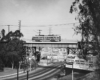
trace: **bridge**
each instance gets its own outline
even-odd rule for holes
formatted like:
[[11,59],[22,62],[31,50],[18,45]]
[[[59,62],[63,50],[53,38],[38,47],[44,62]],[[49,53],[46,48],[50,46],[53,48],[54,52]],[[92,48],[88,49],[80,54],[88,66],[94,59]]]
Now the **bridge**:
[[[73,50],[78,49],[78,44],[77,43],[73,43],[59,42],[27,42],[29,43],[25,43],[24,45],[26,49],[26,54],[27,52],[30,56],[31,57],[34,51],[34,54],[38,48],[38,52],[39,50],[40,52],[41,48],[51,48],[53,51],[53,48],[62,48],[66,49],[66,52],[64,53],[68,54],[70,54],[68,53],[72,50],[73,53]],[[51,53],[52,53],[52,52],[51,51]],[[70,51],[69,51],[69,50],[70,50]]]
[[72,43],[60,42],[27,42],[29,43],[25,43],[24,46],[29,47],[55,47],[62,48],[60,47],[65,48],[69,48],[67,47],[72,48],[78,48],[78,47],[77,43]]

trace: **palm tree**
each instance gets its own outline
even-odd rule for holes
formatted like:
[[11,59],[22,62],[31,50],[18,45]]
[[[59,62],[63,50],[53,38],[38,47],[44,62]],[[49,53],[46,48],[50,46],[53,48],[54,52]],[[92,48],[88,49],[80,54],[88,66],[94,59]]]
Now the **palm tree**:
[[6,36],[5,35],[5,30],[3,28],[1,31],[2,37]]
[[1,31],[1,37],[2,35],[0,42],[5,42],[5,30],[3,28]]

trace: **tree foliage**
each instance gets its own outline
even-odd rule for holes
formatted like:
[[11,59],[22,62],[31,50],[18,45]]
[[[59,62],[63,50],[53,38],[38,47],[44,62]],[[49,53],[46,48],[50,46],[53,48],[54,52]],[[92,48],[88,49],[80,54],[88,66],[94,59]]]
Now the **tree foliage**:
[[8,34],[3,37],[2,38],[0,41],[0,58],[5,66],[10,66],[12,64],[14,68],[14,64],[16,67],[18,62],[23,60],[23,56],[25,55],[25,47],[23,46],[25,42],[26,41],[20,40],[20,36],[21,37],[24,35],[18,30],[14,31],[16,32],[12,32],[12,31],[8,33]]
[[[77,32],[78,33],[82,34],[82,40],[80,41],[85,42],[86,42],[86,44],[82,44],[83,46],[83,50],[85,47],[85,51],[87,49],[87,53],[85,52],[84,55],[87,55],[89,50],[92,49],[93,54],[94,53],[98,53],[98,57],[100,58],[100,0],[75,0],[71,6],[70,11],[72,13],[74,12],[78,14],[79,15],[75,18],[79,21],[79,24],[75,29]],[[92,42],[90,47],[89,42]]]
[[3,38],[5,35],[5,30],[3,28],[1,32],[2,36]]

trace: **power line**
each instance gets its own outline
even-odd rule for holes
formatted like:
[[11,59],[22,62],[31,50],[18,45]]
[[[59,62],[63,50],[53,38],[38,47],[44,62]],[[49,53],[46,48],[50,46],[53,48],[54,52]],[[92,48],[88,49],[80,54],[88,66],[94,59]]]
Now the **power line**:
[[[24,27],[42,27],[53,26],[57,26],[70,25],[74,25],[79,23],[80,22],[71,23],[59,24],[55,24],[43,25],[21,25],[21,21],[20,19],[19,21],[19,31],[21,28],[21,26]],[[14,26],[18,26],[18,25],[11,25]],[[4,26],[5,25],[0,25],[0,26]],[[7,26],[7,25],[6,24],[6,26]]]
[[45,27],[49,26],[50,27],[55,26],[59,26],[70,25],[74,25],[80,23],[78,22],[74,22],[76,23],[71,23],[59,24],[55,24],[43,25],[20,25],[23,27]]
[[10,27],[13,26],[17,26],[15,25],[0,25],[1,26],[7,26],[8,28],[8,34],[10,31]]
[[[12,26],[16,26],[17,27],[19,25],[9,25]],[[0,25],[1,26],[9,26],[7,25]]]

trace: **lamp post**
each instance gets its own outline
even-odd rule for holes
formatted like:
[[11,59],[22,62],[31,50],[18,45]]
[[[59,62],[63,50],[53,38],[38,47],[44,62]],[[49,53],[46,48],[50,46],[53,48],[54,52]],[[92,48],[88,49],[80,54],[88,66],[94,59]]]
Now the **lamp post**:
[[28,61],[29,61],[27,57],[26,57],[24,66],[24,70],[27,74],[26,75],[27,80],[28,80],[29,71],[28,67],[29,67]]
[[29,76],[29,64],[30,66],[29,62],[29,58],[30,54],[29,56],[30,50],[30,48],[28,47],[26,47],[26,68],[27,72],[26,70],[27,73],[26,77],[27,75],[27,80],[28,80]]
[[27,68],[27,80],[28,80],[28,76],[29,72]]
[[72,63],[72,80],[74,80],[74,76],[73,65],[73,61]]
[[17,80],[19,80],[19,67],[18,69],[19,65],[19,61],[18,60],[17,67]]
[[74,62],[66,62],[66,64],[71,65],[72,65],[72,80],[74,80],[74,73],[73,66]]
[[29,58],[28,56],[27,63],[27,80],[28,80],[29,74],[29,68],[28,70],[29,62]]

